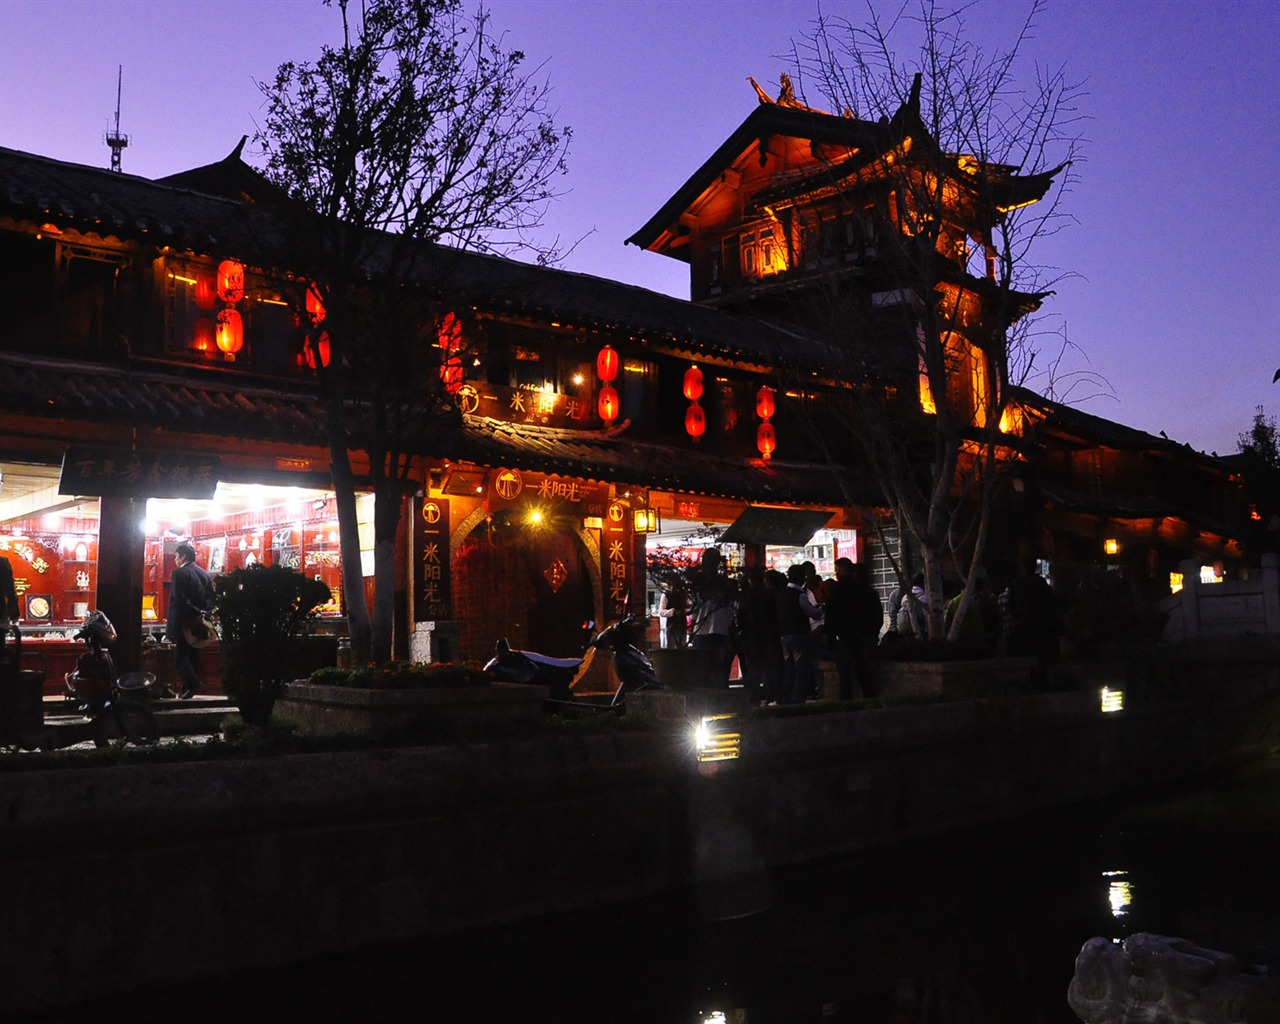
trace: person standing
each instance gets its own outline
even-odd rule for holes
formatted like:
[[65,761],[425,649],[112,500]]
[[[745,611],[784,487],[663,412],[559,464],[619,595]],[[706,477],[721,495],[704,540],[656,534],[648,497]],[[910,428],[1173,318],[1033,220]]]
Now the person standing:
[[180,699],[190,699],[200,688],[198,669],[198,648],[191,645],[185,634],[186,628],[197,623],[211,610],[214,592],[211,575],[196,563],[196,551],[193,545],[184,541],[176,547],[176,567],[172,575],[165,635],[176,644],[175,665],[180,681]]
[[710,651],[712,661],[710,683],[713,687],[728,688],[734,653],[732,632],[736,611],[736,597],[719,549],[711,546],[704,551],[694,584],[695,598],[692,612],[691,633],[691,645],[693,649]]
[[805,575],[802,565],[794,564],[787,571],[787,586],[778,592],[778,613],[781,649],[784,663],[784,689],[788,692],[790,703],[803,703],[810,697],[814,678],[811,635],[811,623],[821,614],[809,596],[804,585]]
[[665,647],[673,649],[682,649],[688,647],[688,616],[690,608],[690,601],[687,591],[679,584],[663,591],[661,595],[658,614],[661,619],[665,620]]
[[830,588],[825,611],[826,630],[833,646],[840,682],[840,696],[843,701],[853,699],[853,686],[855,679],[864,698],[875,696],[876,690],[870,669],[869,656],[877,641],[883,617],[881,601],[864,569],[845,556],[835,560],[835,581]]

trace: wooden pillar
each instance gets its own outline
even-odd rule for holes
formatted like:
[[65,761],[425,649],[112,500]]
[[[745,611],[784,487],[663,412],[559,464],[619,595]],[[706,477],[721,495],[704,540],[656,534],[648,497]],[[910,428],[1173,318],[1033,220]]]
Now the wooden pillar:
[[103,611],[114,624],[118,639],[112,653],[118,673],[140,669],[142,639],[142,598],[145,552],[145,540],[141,527],[146,505],[146,498],[116,497],[105,496],[100,499],[97,596],[97,609]]

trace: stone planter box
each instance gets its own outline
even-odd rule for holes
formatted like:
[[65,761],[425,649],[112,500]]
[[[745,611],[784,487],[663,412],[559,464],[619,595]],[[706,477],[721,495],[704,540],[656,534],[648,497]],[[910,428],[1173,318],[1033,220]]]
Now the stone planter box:
[[887,698],[938,696],[966,699],[1031,693],[1035,658],[1000,658],[938,662],[881,660],[874,662],[874,669],[879,681],[880,695]]
[[405,690],[368,689],[300,682],[289,683],[275,706],[275,712],[296,722],[301,736],[359,735],[377,738],[446,726],[490,725],[540,721],[550,688],[524,684],[502,683],[471,687],[447,687]]

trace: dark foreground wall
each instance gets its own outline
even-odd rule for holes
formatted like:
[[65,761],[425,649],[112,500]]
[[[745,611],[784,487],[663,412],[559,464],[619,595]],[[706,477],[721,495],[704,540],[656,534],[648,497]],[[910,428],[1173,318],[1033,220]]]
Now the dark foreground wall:
[[641,896],[690,884],[711,913],[747,911],[769,866],[860,849],[1099,796],[1195,772],[1227,752],[1261,753],[1275,744],[1279,705],[1273,679],[1236,673],[1214,693],[1103,716],[1092,691],[747,721],[738,760],[699,765],[690,751],[685,723],[659,717],[650,727],[603,735],[560,735],[519,742],[211,763],[0,775],[0,1014],[316,956],[362,945]]

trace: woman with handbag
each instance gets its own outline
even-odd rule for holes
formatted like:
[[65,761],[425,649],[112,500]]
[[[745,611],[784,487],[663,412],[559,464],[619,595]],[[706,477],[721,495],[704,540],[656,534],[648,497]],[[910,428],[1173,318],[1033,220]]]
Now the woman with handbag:
[[188,542],[181,542],[175,550],[177,565],[171,579],[166,634],[176,647],[175,665],[180,681],[180,699],[189,699],[199,690],[200,683],[197,665],[199,650],[215,639],[212,627],[205,617],[211,611],[214,591],[211,576],[196,563],[196,549]]

